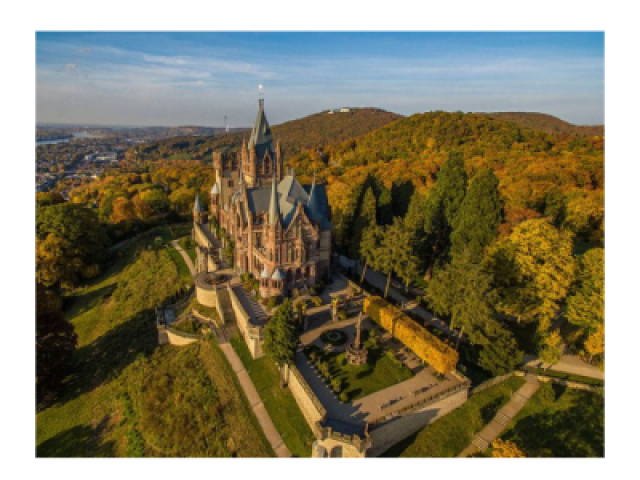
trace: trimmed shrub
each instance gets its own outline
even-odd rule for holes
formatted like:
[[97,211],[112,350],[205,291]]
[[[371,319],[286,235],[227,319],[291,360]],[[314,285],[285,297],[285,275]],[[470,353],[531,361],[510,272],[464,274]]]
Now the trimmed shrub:
[[323,301],[321,297],[317,296],[313,296],[311,299],[311,301],[314,307],[319,307],[323,305]]
[[429,364],[438,372],[442,374],[455,369],[458,361],[458,352],[429,332],[423,327],[409,317],[403,312],[380,297],[369,297],[364,300],[364,309],[365,313],[399,340],[420,358]]

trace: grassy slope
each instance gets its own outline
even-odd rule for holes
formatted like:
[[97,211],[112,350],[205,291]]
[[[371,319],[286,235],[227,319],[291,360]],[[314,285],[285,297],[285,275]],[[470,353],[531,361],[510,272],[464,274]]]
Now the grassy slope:
[[313,435],[304,417],[290,391],[279,387],[279,376],[277,368],[269,358],[263,357],[257,360],[252,359],[249,350],[241,337],[237,336],[231,342],[234,349],[241,359],[259,394],[273,422],[293,456],[302,457],[309,457]]
[[[178,349],[172,346],[158,347],[153,308],[178,290],[180,284],[177,270],[165,248],[142,252],[144,259],[131,250],[115,261],[107,272],[87,286],[72,292],[67,299],[68,307],[66,313],[78,333],[79,348],[74,354],[71,370],[60,397],[55,403],[37,413],[36,440],[38,456],[124,456],[128,453],[126,434],[131,429],[125,417],[126,409],[122,396],[122,387],[128,383],[140,362],[161,350],[170,356],[177,355]],[[202,348],[200,359],[228,406],[225,415],[230,415],[238,426],[236,444],[230,451],[240,454],[264,456],[273,454],[269,447],[261,447],[265,439],[243,433],[252,430],[242,423],[255,422],[249,410],[239,404],[242,394],[228,377],[228,366],[215,355],[215,348]],[[256,447],[242,450],[243,438]],[[225,380],[221,382],[211,372],[218,372]],[[202,355],[207,349],[214,352],[210,355]],[[146,244],[139,250],[146,250]]]
[[527,457],[604,457],[604,397],[600,394],[569,389],[548,383],[543,385],[517,415],[500,438],[515,442]]
[[460,407],[411,436],[395,445],[382,455],[386,457],[455,457],[470,443],[474,435],[484,427],[495,415],[500,408],[507,403],[512,393],[525,382],[521,377],[513,377],[498,385],[492,387],[470,397],[468,401]]

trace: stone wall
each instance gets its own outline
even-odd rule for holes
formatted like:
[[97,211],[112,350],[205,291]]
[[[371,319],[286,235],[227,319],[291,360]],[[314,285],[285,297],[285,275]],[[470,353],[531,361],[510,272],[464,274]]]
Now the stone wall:
[[288,370],[288,386],[298,405],[311,429],[314,431],[316,430],[316,423],[324,419],[327,412],[302,375],[295,366],[290,366]]
[[372,446],[367,452],[367,457],[377,457],[383,453],[396,443],[417,432],[429,424],[460,406],[466,402],[468,395],[468,390],[464,389],[452,395],[437,402],[430,404],[423,409],[415,412],[409,415],[397,418],[370,430],[369,435],[372,441]]
[[182,346],[190,344],[199,341],[202,337],[179,332],[173,329],[167,328],[166,332],[169,344],[178,346]]
[[[262,357],[264,354],[262,349],[263,337],[263,328],[251,324],[250,317],[244,308],[231,287],[227,288],[229,296],[236,318],[237,325],[244,338],[248,348],[251,354],[254,359]],[[220,308],[218,312],[222,312]]]

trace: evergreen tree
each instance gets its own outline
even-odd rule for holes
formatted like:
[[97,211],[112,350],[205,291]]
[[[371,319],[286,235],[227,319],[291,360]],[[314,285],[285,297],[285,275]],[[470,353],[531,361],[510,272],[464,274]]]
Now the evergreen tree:
[[494,375],[502,375],[507,373],[513,371],[523,358],[523,352],[519,349],[515,337],[511,331],[501,326],[496,325],[492,332],[487,332],[487,342],[481,348],[478,358],[478,365],[482,368],[490,372]]
[[429,246],[428,257],[426,261],[427,267],[427,277],[431,277],[431,272],[436,262],[450,249],[450,237],[456,217],[464,199],[467,186],[467,177],[462,156],[453,152],[438,173],[436,185],[430,192],[425,202],[424,215],[424,231],[426,235],[425,240]]
[[492,290],[492,277],[486,272],[484,267],[479,261],[475,260],[469,250],[464,250],[453,257],[452,261],[442,269],[438,270],[428,285],[425,296],[432,310],[437,314],[451,317],[450,328],[460,328],[460,337],[464,331],[473,344],[486,344],[487,325],[493,321],[494,315],[492,304],[493,297]]
[[283,303],[277,308],[275,313],[269,320],[266,325],[264,333],[264,350],[280,367],[292,363],[294,359],[296,347],[298,343],[296,315],[292,304],[289,299],[285,299]]
[[402,278],[408,283],[412,279],[411,275],[416,271],[418,260],[412,253],[411,234],[405,227],[401,219],[396,217],[393,221],[392,225],[387,226],[384,230],[381,245],[377,252],[378,259],[376,268],[380,270],[387,275],[387,280],[385,288],[384,297],[387,297],[392,275],[394,273]]
[[353,258],[362,258],[360,248],[363,237],[364,231],[371,226],[376,224],[376,200],[373,191],[371,187],[367,187],[363,199],[358,216],[355,221],[354,227],[354,231],[350,245],[349,255]]
[[371,226],[365,229],[360,246],[361,257],[364,261],[363,269],[360,281],[363,284],[366,274],[367,268],[379,269],[379,261],[378,252],[381,245],[384,232],[383,228],[373,223]]
[[484,248],[494,240],[497,234],[499,226],[502,220],[502,207],[498,191],[498,179],[491,170],[483,169],[476,177],[470,185],[458,212],[452,222],[453,230],[451,237],[451,244],[452,252],[459,252],[465,248],[469,249],[474,257],[482,258]]
[[377,199],[378,209],[378,224],[383,225],[390,225],[393,221],[393,216],[392,199],[390,190],[382,185],[380,187],[380,193]]

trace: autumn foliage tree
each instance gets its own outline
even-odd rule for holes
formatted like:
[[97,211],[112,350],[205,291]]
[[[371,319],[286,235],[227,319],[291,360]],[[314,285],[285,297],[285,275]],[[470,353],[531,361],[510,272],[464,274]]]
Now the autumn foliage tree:
[[556,229],[547,218],[522,222],[516,227],[509,237],[496,243],[489,251],[489,262],[497,287],[496,291],[498,295],[497,308],[504,313],[515,317],[519,320],[536,321],[540,332],[547,332],[569,290],[574,278],[575,263],[572,253],[572,237],[570,233]]
[[514,442],[507,440],[496,439],[491,445],[493,458],[525,458],[526,456],[518,447]]
[[65,203],[37,209],[36,234],[36,262],[37,266],[36,277],[37,281],[47,287],[74,285],[80,280],[95,277],[100,271],[106,240],[102,227],[94,211],[79,205]]

